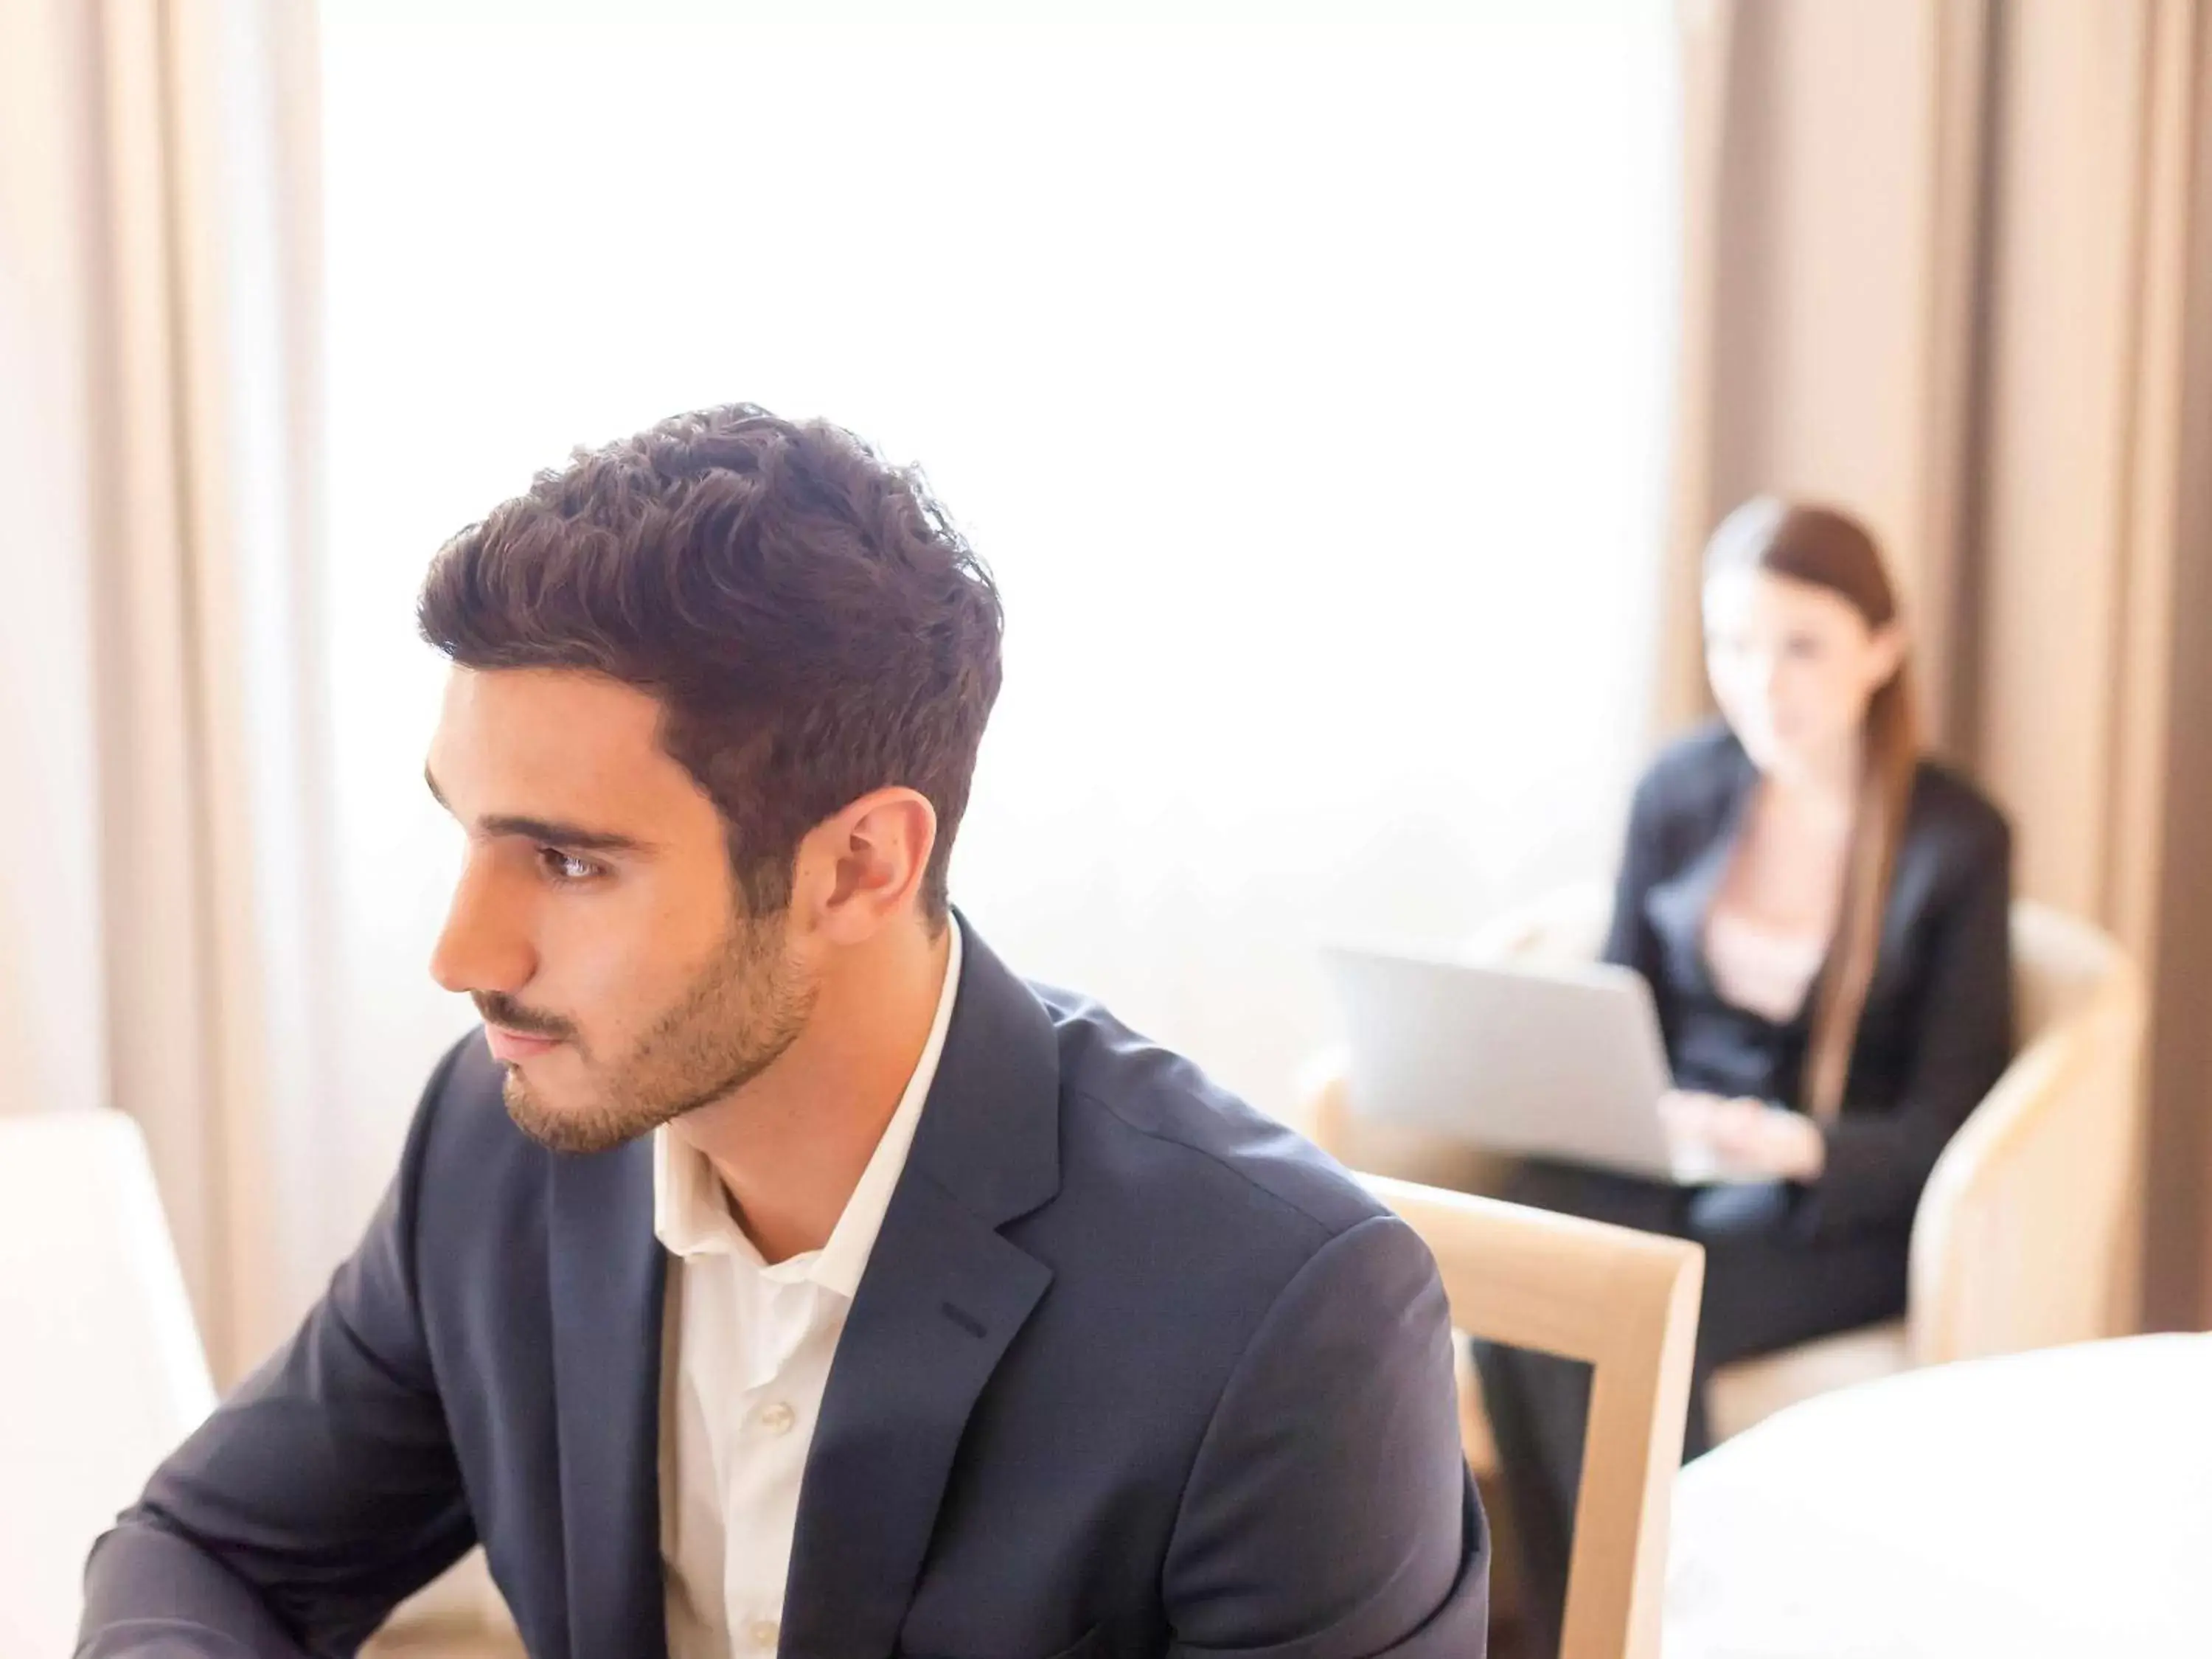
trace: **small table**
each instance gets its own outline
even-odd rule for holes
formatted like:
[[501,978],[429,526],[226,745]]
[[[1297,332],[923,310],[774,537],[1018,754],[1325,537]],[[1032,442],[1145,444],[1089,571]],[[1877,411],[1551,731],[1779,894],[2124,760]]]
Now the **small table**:
[[1683,1469],[1676,1491],[1665,1615],[1664,1659],[2206,1659],[2212,1655],[2212,1334],[2143,1336],[1927,1369],[1817,1398],[1781,1413]]

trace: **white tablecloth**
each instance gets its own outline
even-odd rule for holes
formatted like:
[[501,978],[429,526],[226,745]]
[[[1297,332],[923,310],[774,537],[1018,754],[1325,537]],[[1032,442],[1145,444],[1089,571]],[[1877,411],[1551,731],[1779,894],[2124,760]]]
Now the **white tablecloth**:
[[1665,1659],[2212,1659],[2212,1336],[2161,1334],[1919,1370],[1788,1409],[1684,1469],[1677,1489],[1666,1606]]

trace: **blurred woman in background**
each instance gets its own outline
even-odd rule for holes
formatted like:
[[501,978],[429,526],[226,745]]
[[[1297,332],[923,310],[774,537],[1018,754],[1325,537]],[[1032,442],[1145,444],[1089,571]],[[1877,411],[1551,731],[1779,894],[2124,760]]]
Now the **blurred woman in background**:
[[[1899,1316],[1905,1302],[1910,1232],[1919,1195],[1942,1148],[2008,1064],[2013,1044],[2010,832],[2002,814],[1971,782],[1923,754],[1914,710],[1909,648],[1891,580],[1869,533],[1840,512],[1760,498],[1731,514],[1707,547],[1702,596],[1708,673],[1723,718],[1665,750],[1637,788],[1604,957],[1638,971],[1652,988],[1676,1087],[1662,1106],[1671,1133],[1747,1179],[1687,1188],[1540,1161],[1524,1165],[1507,1194],[1519,1202],[1698,1240],[1708,1253],[1685,1455],[1711,1445],[1705,1385],[1729,1361]],[[1537,1639],[1557,1641],[1589,1388],[1588,1367],[1553,1357],[1478,1343],[1475,1356],[1519,1533]]]

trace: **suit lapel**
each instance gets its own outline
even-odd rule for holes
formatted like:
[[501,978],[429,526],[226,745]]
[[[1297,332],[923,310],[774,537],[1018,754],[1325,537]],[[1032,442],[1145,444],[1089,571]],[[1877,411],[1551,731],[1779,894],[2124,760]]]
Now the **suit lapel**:
[[786,1596],[781,1652],[816,1659],[882,1659],[895,1649],[968,1419],[995,1368],[1049,1285],[1050,1269],[1000,1235],[997,1228],[1045,1202],[1058,1188],[1058,1060],[1055,1035],[1042,1006],[967,930],[961,986],[935,1081],[838,1346],[804,1476]]
[[600,1155],[554,1160],[548,1285],[552,1306],[561,1497],[570,1646],[573,1659],[662,1653],[665,1645],[659,1540],[658,1459],[665,1256],[653,1231],[650,1138]]
[[879,1659],[891,1652],[912,1595],[964,1425],[981,1389],[1049,1282],[1049,1269],[992,1231],[927,1182],[908,1181],[896,1195],[838,1348],[805,1474],[787,1590],[781,1652],[816,1659]]
[[1703,941],[1706,921],[1741,836],[1757,775],[1748,760],[1738,750],[1729,781],[1729,793],[1712,835],[1675,873],[1654,884],[1644,895],[1644,914],[1675,961],[1677,975],[1709,994],[1715,988]]
[[[1644,899],[1646,915],[1674,957],[1684,981],[1710,994],[1717,994],[1704,943],[1706,922],[1740,839],[1758,774],[1741,749],[1735,750],[1729,794],[1714,835],[1675,874],[1653,884]],[[1880,1000],[1893,991],[1899,957],[1897,946],[1926,903],[1929,878],[1919,841],[1911,834],[1917,813],[1908,811],[1885,902],[1869,1000]],[[1830,964],[1824,959],[1790,1024],[1809,1018]],[[1916,787],[1914,805],[1921,799]]]

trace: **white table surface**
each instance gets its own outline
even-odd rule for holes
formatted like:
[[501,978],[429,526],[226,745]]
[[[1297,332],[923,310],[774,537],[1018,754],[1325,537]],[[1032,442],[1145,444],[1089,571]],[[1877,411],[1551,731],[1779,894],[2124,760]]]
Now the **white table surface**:
[[1781,1413],[1684,1469],[1676,1490],[1666,1606],[1665,1659],[2212,1659],[2212,1334],[2139,1337],[1925,1370],[1816,1399]]

